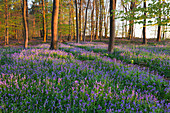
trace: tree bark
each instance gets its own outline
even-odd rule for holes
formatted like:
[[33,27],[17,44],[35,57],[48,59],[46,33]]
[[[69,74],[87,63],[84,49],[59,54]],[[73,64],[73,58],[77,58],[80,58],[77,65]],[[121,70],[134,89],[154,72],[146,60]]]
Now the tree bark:
[[[1,20],[0,22],[0,31],[2,31],[1,24],[2,26]],[[0,40],[2,37],[0,33],[0,35]],[[0,15],[2,15],[1,13],[0,11]],[[0,17],[1,17],[2,16],[0,16]]]
[[54,0],[53,2],[53,6],[52,19],[52,23],[51,27],[52,31],[52,36],[50,49],[53,50],[54,49],[58,49],[59,48],[58,45],[58,37],[56,36],[58,36],[57,32],[58,24],[58,19],[59,5],[59,0]]
[[97,41],[98,37],[98,11],[99,13],[98,4],[98,0],[96,0],[96,27],[95,38]]
[[73,4],[73,0],[71,0],[71,40],[73,40],[75,36],[75,34],[73,33],[75,33],[74,20],[74,13]]
[[105,38],[107,39],[108,30],[107,23],[107,18],[106,13],[107,15],[107,9],[105,7],[106,12],[105,10],[104,18],[104,22],[105,32]]
[[82,11],[82,0],[80,0],[80,4],[79,13],[79,36],[81,41],[82,39],[82,35],[81,30],[82,32],[81,26],[82,28],[81,24],[82,20],[81,21]]
[[27,14],[27,3],[26,2],[28,1],[24,0],[23,1],[23,11],[22,9],[23,13],[23,18],[24,32],[24,48],[26,49],[28,46],[28,27]]
[[104,1],[102,0],[100,0],[100,19],[99,28],[99,32],[100,42],[102,38],[102,33],[103,19],[103,9],[104,11],[103,5]]
[[[162,25],[158,24],[158,29],[157,38],[157,42],[160,42],[161,40],[161,26]],[[161,15],[160,13],[159,18],[161,21]],[[159,0],[159,3],[161,3],[161,0]],[[158,10],[161,12],[161,9]],[[159,21],[158,23],[160,23]]]
[[95,0],[93,0],[93,7],[91,15],[91,33],[90,42],[91,40],[91,43],[94,38],[94,14],[95,4]]
[[[48,40],[48,23],[47,25],[48,21],[48,15],[46,15],[45,19],[46,17],[46,40]],[[49,1],[45,0],[45,4],[46,8],[45,9],[45,13],[48,14],[48,2]]]
[[29,37],[29,24],[28,15],[29,17],[28,12],[28,0],[26,0],[26,18],[28,30],[28,39]]
[[76,42],[79,43],[79,31],[78,18],[78,13],[77,0],[75,0],[76,12],[76,35],[77,39]]
[[[130,25],[129,26],[128,38],[130,41],[133,37],[133,33],[134,27],[133,22],[134,24],[134,20],[129,20]],[[133,12],[134,7],[135,9],[135,2],[131,1],[131,4],[130,9],[133,16],[131,17],[134,17]]]
[[85,24],[84,29],[83,40],[85,43],[85,34],[87,21],[87,14],[89,3],[90,0],[88,0],[88,1],[85,14]]
[[68,41],[72,40],[71,35],[72,37],[71,32],[71,0],[70,0],[69,9],[69,32]]
[[45,5],[44,0],[42,0],[42,4],[43,18],[43,42],[46,42],[46,22],[45,9]]
[[5,0],[5,45],[8,45],[9,43],[9,36],[8,23],[8,4],[7,0]]
[[162,26],[158,25],[158,31],[157,38],[157,42],[160,42],[161,40],[161,27]]
[[[147,17],[146,12],[145,10],[144,15],[145,17],[143,27],[143,44],[147,44],[146,35],[146,15]],[[146,0],[144,0],[144,9],[146,9]]]
[[115,35],[115,14],[116,4],[116,0],[110,0],[110,36],[109,40],[108,51],[109,53],[113,52],[114,45]]

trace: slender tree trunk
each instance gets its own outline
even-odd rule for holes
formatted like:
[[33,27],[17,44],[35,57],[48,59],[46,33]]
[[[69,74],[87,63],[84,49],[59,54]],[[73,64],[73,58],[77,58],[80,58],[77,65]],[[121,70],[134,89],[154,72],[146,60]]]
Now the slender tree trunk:
[[[123,8],[123,12],[124,10],[126,14],[127,12],[128,4],[126,4],[126,7],[123,2],[125,1],[121,0]],[[128,38],[128,34],[127,27],[128,27],[127,24],[128,26],[127,21],[126,19],[125,30],[125,38]],[[124,16],[126,16],[125,14]]]
[[68,41],[72,40],[71,37],[71,0],[70,0],[69,9],[69,32]]
[[167,34],[168,26],[167,24],[166,27],[165,40],[167,38]]
[[28,39],[29,37],[29,24],[28,15],[29,17],[28,12],[28,0],[26,0],[26,18],[28,30]]
[[74,13],[73,4],[73,0],[71,0],[71,5],[70,3],[71,7],[71,40],[75,39],[74,38],[74,30],[75,32],[74,28],[75,30],[74,23]]
[[124,37],[124,21],[122,21],[122,40]]
[[94,37],[94,14],[95,4],[95,0],[93,0],[93,7],[91,15],[91,36],[90,40],[92,43],[92,41]]
[[82,39],[82,32],[81,34],[82,29],[81,22],[82,22],[81,18],[82,14],[82,0],[80,0],[80,4],[79,13],[79,36],[81,41]]
[[[129,36],[128,34],[128,38],[130,41],[133,37],[133,33],[134,27],[133,22],[134,24],[134,20],[130,20],[129,23],[130,23],[129,28],[129,33],[128,31]],[[131,4],[130,9],[133,16],[131,17],[134,17],[133,12],[134,14],[133,10],[135,7],[135,2],[131,1]]]
[[128,37],[128,33],[127,29],[128,25],[127,27],[127,21],[126,19],[125,31],[125,37],[127,38]]
[[[157,38],[157,42],[160,42],[161,40],[161,26],[162,25],[158,24],[158,29]],[[161,15],[160,13],[159,18],[161,21]],[[161,3],[161,0],[159,0],[159,3]],[[161,12],[161,9],[158,10]],[[160,23],[162,22],[157,22]]]
[[105,37],[107,40],[107,33],[108,35],[107,31],[108,33],[107,22],[107,18],[106,13],[107,15],[107,9],[105,7],[106,12],[105,10],[104,18],[104,22],[105,32]]
[[85,34],[87,21],[87,14],[89,3],[90,0],[88,0],[88,1],[85,14],[85,24],[84,29],[83,40],[85,43]]
[[[48,15],[46,15],[46,40],[48,40]],[[48,2],[49,1],[45,0],[45,4],[46,8],[45,9],[45,13],[48,14]]]
[[[146,18],[144,19],[143,30],[143,44],[147,44],[146,35]],[[144,9],[146,9],[146,0],[144,0]],[[144,13],[145,17],[148,16],[146,14],[146,10]]]
[[103,18],[104,12],[103,14],[104,8],[104,1],[102,0],[100,0],[100,19],[99,28],[99,32],[100,42],[101,40],[103,35],[102,31],[103,25]]
[[116,4],[116,0],[110,0],[110,16],[111,14],[110,19],[110,37],[109,41],[108,50],[109,53],[113,52],[114,45],[115,35],[115,14]]
[[56,39],[58,39],[57,35],[58,37],[57,33],[58,23],[58,19],[59,5],[59,0],[54,0],[53,2],[53,6],[52,19],[52,23],[51,27],[52,31],[52,36],[50,49],[58,49],[58,40]]
[[71,36],[71,40],[75,39],[75,27],[74,16],[75,18],[74,13],[73,0],[71,0],[71,21],[72,19],[71,24],[72,27],[71,28],[72,31]]
[[[166,26],[164,24],[163,28],[163,32],[162,30],[163,34],[162,39],[165,40],[166,35],[165,37],[166,33]],[[166,17],[164,14],[164,19],[165,21]],[[164,5],[163,6],[163,10],[165,10]],[[163,1],[163,3],[166,3],[164,0]],[[168,21],[168,16],[167,19]]]
[[46,22],[45,9],[45,5],[44,0],[42,0],[42,5],[43,19],[43,42],[46,42]]
[[99,22],[99,36],[101,42],[102,34],[102,0],[100,0],[100,9]]
[[99,13],[98,4],[98,0],[96,0],[96,29],[95,38],[97,41],[98,37],[98,11]]
[[162,26],[158,25],[158,31],[157,38],[157,42],[160,42],[161,40],[161,27]]
[[163,26],[162,36],[163,34],[162,38],[164,41],[165,37],[165,26]]
[[72,6],[73,8],[72,3],[73,0],[70,0],[70,18],[69,16],[70,20],[70,39],[72,42],[73,36],[73,20],[72,19],[73,13],[72,8],[73,10]]
[[78,13],[77,0],[75,0],[76,12],[76,35],[77,39],[76,42],[79,43],[79,31],[78,18]]
[[26,2],[28,1],[24,0],[23,1],[23,18],[24,32],[24,48],[26,49],[28,46],[28,27],[27,14],[27,3]]
[[8,4],[7,0],[5,0],[5,45],[8,45],[9,43],[9,37],[8,24]]
[[[1,20],[0,22],[0,31],[2,31],[1,24],[2,26]],[[0,41],[2,37],[0,33]],[[0,14],[1,16],[1,11]]]

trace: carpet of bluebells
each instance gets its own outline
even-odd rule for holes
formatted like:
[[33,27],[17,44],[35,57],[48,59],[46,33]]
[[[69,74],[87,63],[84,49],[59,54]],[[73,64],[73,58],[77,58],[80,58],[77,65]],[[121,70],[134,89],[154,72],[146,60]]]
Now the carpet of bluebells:
[[[123,113],[126,112],[143,113],[147,112],[156,113],[166,113],[170,112],[170,82],[160,75],[161,72],[168,77],[170,61],[170,53],[168,49],[143,47],[126,47],[120,46],[115,49],[116,52],[112,54],[107,54],[105,51],[107,47],[103,44],[90,43],[82,44],[69,43],[71,44],[60,44],[60,50],[49,50],[49,45],[45,44],[27,48],[29,49],[4,47],[0,47],[0,112],[8,113],[9,112],[19,112],[42,113],[67,112],[71,113],[86,112],[88,113],[97,112],[101,113],[106,112],[112,113],[119,112]],[[149,62],[152,67],[147,69],[145,67],[141,68],[134,64],[146,63],[144,59],[150,59],[154,62],[155,60],[160,61],[156,64],[159,65],[161,70],[165,68],[165,72],[157,70],[158,72],[156,75],[152,74],[150,70],[157,69],[152,62]],[[123,64],[126,61],[132,64]],[[121,59],[117,59],[121,56]],[[114,56],[119,55],[118,57]]]
[[166,46],[159,45],[161,46],[139,46],[131,45],[129,46],[125,45],[121,45],[115,46],[114,52],[111,54],[107,54],[107,49],[108,45],[104,43],[97,43],[93,42],[95,43],[78,44],[74,43],[69,43],[69,45],[85,49],[85,50],[92,51],[99,53],[104,53],[102,54],[111,58],[115,58],[120,60],[128,64],[133,62],[133,64],[135,64],[148,67],[150,70],[151,71],[157,71],[159,75],[166,76],[164,77],[170,78],[170,46],[166,45]]

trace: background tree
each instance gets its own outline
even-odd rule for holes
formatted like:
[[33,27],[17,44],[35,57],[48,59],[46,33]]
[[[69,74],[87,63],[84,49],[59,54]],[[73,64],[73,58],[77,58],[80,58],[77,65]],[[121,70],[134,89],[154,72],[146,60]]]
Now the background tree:
[[79,31],[78,18],[78,9],[77,4],[78,6],[77,1],[78,0],[75,0],[75,4],[76,12],[76,38],[77,36],[76,42],[79,43]]
[[96,26],[95,35],[95,39],[98,39],[98,17],[99,13],[98,15],[99,11],[99,5],[97,4],[99,4],[98,0],[95,1],[96,9]]
[[93,2],[92,6],[93,6],[91,14],[91,33],[90,42],[91,40],[91,43],[94,38],[94,16],[95,4],[95,0],[93,0]]
[[86,30],[87,18],[87,13],[89,5],[90,0],[88,0],[87,7],[86,7],[85,20],[84,31],[83,36],[83,40],[85,43],[85,36]]
[[24,32],[24,48],[26,49],[28,46],[28,27],[27,14],[27,3],[26,2],[28,1],[24,0],[23,1],[23,18]]
[[44,0],[42,0],[42,6],[43,20],[43,41],[46,42],[46,35],[47,37],[46,32],[46,22],[45,9],[45,5]]
[[[161,26],[158,22],[158,27],[157,38],[157,42],[161,41]],[[161,6],[159,9],[159,19],[161,22]],[[159,0],[160,5],[161,4],[161,0]]]
[[145,12],[144,10],[144,14],[145,18],[144,16],[143,30],[143,44],[147,44],[146,36],[146,15],[147,17],[146,12],[146,0],[144,0],[143,2],[144,4],[143,5]]
[[53,1],[53,5],[52,20],[52,26],[51,24],[52,33],[51,42],[50,49],[58,49],[58,43],[57,38],[58,40],[57,33],[58,29],[57,31],[58,25],[58,19],[59,5],[59,0],[55,0]]
[[82,39],[82,32],[81,34],[82,30],[82,17],[81,19],[82,15],[82,6],[83,0],[80,0],[79,13],[79,37],[81,41]]
[[113,52],[114,45],[115,35],[115,16],[116,4],[116,0],[110,0],[110,36],[109,40],[108,51],[109,53]]
[[9,43],[9,37],[8,24],[8,15],[9,17],[8,12],[8,2],[9,1],[5,0],[5,45],[8,45]]

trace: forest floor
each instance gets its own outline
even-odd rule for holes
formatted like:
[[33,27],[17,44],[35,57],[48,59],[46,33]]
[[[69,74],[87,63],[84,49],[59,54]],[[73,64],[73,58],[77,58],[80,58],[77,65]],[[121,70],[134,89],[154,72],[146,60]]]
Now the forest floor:
[[42,42],[42,38],[38,38],[30,40],[28,49],[23,49],[23,41],[14,41],[7,46],[0,46],[0,112],[57,112],[101,112],[158,112],[169,112],[170,104],[170,83],[168,79],[170,75],[170,49],[169,40],[163,41],[159,43],[155,43],[154,40],[149,40],[149,45],[142,45],[139,41],[139,39],[135,39],[131,41],[124,39],[116,39],[115,44],[114,52],[110,54],[107,51],[108,43],[108,39],[93,41],[95,42],[82,42],[78,44],[74,42],[69,42],[65,40],[61,40],[59,44],[59,50],[49,50],[50,44],[50,39],[46,43]]

